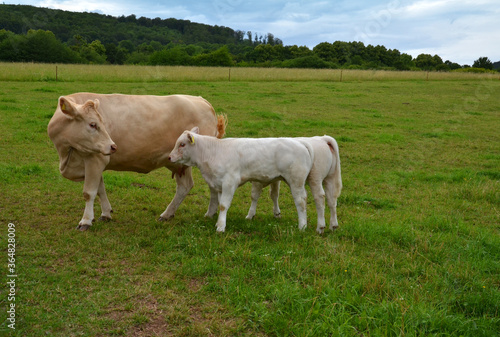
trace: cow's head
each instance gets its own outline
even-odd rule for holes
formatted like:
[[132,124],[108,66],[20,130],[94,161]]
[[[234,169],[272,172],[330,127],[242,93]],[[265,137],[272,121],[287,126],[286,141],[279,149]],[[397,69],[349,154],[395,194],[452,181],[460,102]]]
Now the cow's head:
[[58,107],[67,119],[65,124],[61,131],[71,147],[82,153],[100,153],[104,155],[110,155],[116,151],[117,147],[109,135],[104,124],[102,117],[98,111],[99,104],[99,100],[89,100],[81,105],[76,103],[70,99],[65,97],[59,97]]
[[188,131],[184,131],[181,135],[177,140],[174,148],[169,155],[169,159],[171,162],[183,164],[189,166],[193,166],[191,162],[191,154],[192,150],[195,145],[195,135],[199,133],[199,127],[195,127]]

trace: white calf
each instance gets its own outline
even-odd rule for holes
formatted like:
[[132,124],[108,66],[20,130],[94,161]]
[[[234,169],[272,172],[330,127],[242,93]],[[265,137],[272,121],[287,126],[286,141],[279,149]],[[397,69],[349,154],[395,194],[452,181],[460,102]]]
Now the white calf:
[[309,144],[290,138],[234,138],[218,139],[214,137],[199,135],[197,126],[190,131],[185,131],[178,139],[169,157],[172,162],[198,167],[210,188],[213,201],[218,196],[219,205],[211,202],[206,216],[213,216],[217,211],[217,206],[219,206],[219,215],[217,223],[217,231],[221,232],[225,230],[227,212],[237,187],[249,181],[253,181],[266,184],[283,179],[290,187],[298,213],[299,229],[303,230],[307,225],[305,182],[312,168],[314,158],[312,148]]
[[[314,154],[314,159],[312,167],[307,179],[309,185],[315,201],[317,212],[317,232],[322,234],[326,225],[324,213],[325,209],[325,194],[330,211],[330,230],[335,230],[338,226],[336,207],[337,205],[337,199],[340,195],[342,187],[339,151],[337,142],[331,137],[327,136],[310,138],[302,137],[294,139],[304,144],[308,144],[312,147]],[[252,219],[256,212],[257,202],[263,188],[267,185],[260,182],[252,182],[252,202],[246,219]],[[274,205],[274,215],[279,218],[280,212],[278,201],[279,193],[279,181],[271,182],[270,195]]]

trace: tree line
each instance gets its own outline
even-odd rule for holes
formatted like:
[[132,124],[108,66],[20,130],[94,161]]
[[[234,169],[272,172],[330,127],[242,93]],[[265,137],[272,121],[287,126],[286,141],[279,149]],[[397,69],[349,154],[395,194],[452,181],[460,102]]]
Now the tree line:
[[[361,42],[323,42],[310,49],[305,46],[284,46],[282,40],[269,33],[263,35],[252,32],[245,32],[229,28],[195,23],[185,20],[136,17],[135,15],[115,17],[93,13],[77,13],[19,5],[0,5],[0,61],[63,63],[166,65],[273,67],[304,68],[331,68],[446,71],[471,67],[443,60],[438,55],[420,54],[415,58],[396,49],[388,49],[383,46],[365,45]],[[473,68],[493,69],[493,64],[486,56],[474,61]]]

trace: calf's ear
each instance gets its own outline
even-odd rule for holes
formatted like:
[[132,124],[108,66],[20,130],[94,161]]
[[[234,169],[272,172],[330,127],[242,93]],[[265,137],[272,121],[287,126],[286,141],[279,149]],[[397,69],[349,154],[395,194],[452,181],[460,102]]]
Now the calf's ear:
[[194,135],[192,133],[188,132],[187,135],[188,139],[191,144],[194,144],[195,142]]
[[190,130],[192,133],[199,134],[199,127],[196,126],[194,127]]
[[65,116],[72,119],[72,118],[76,117],[77,113],[72,101],[71,101],[63,96],[62,95],[59,99],[59,107],[61,111],[65,114]]

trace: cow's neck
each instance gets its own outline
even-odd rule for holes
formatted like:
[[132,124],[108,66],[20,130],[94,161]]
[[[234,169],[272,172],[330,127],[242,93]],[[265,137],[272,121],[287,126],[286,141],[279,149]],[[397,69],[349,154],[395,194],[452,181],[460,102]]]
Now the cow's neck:
[[64,171],[67,167],[71,159],[71,156],[74,150],[74,148],[70,146],[65,150],[64,151],[64,155],[61,156],[60,165],[60,171]]

